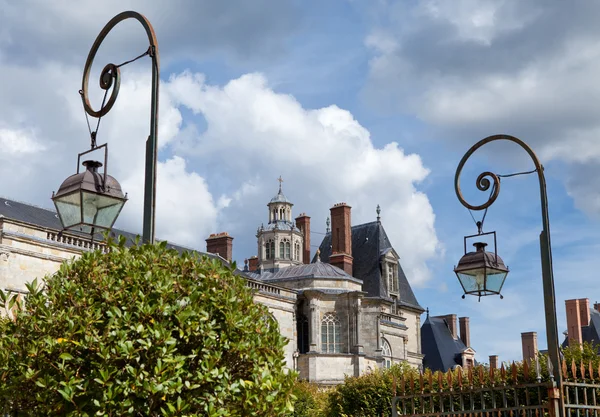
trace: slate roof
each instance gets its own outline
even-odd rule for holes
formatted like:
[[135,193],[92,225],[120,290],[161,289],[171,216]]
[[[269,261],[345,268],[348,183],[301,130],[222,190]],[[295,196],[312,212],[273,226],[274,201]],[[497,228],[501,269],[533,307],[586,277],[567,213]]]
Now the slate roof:
[[[382,275],[380,263],[381,257],[394,248],[393,247],[380,221],[376,221],[351,227],[352,239],[353,276],[363,281],[363,291],[367,292],[369,297],[375,297],[389,299]],[[399,305],[423,311],[416,298],[405,274],[399,262],[398,269],[399,293]],[[323,262],[328,262],[331,254],[331,235],[329,231],[324,238],[320,246],[320,257]],[[316,254],[312,262],[316,261]]]
[[292,204],[282,192],[281,188],[280,187],[278,194],[274,197],[271,200],[269,204],[272,203],[285,203]]
[[278,230],[288,231],[292,230],[297,232],[301,231],[296,227],[294,223],[282,220],[278,220],[267,224],[266,226],[261,226],[260,230],[266,230],[268,231],[277,229]]
[[457,365],[461,364],[461,358],[460,354],[467,348],[460,338],[454,339],[450,331],[446,322],[443,318],[431,317],[428,315],[421,328],[421,350],[424,355],[423,364],[424,368],[428,368],[434,371],[446,371],[453,368]]
[[[0,216],[11,219],[58,231],[62,230],[62,225],[55,211],[24,203],[0,197]],[[218,259],[229,267],[228,262],[219,256],[214,254],[204,252],[178,245],[171,244],[167,244],[168,247],[176,250],[181,253],[187,251],[193,251],[206,256],[212,259]],[[133,233],[113,228],[111,231],[111,236],[124,236],[127,240],[127,245],[133,245],[138,235]],[[103,236],[100,232],[96,237],[97,240],[102,240]],[[84,237],[89,238],[89,234],[80,234]]]
[[[600,312],[599,312],[593,308],[590,308],[590,321],[589,325],[581,327],[582,333],[582,340],[585,342],[591,343],[595,345],[600,354]],[[569,342],[568,337],[566,337],[562,344],[563,348],[569,346]]]
[[279,281],[292,280],[306,278],[320,278],[342,280],[347,280],[362,284],[362,281],[353,277],[338,267],[317,260],[316,262],[309,264],[294,265],[280,269],[267,278],[262,279],[266,281]]

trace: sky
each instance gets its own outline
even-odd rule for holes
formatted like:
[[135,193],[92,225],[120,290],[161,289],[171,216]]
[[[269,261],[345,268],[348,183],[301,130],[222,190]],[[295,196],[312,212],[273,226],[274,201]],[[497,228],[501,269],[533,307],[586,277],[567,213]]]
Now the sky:
[[[600,205],[600,85],[595,81],[600,70],[600,2],[454,0],[391,1],[383,0],[256,0],[84,1],[0,0],[0,195],[52,209],[51,195],[76,168],[77,154],[90,148],[89,133],[79,94],[84,63],[95,38],[113,16],[127,9],[145,14],[156,31],[161,62],[156,237],[203,251],[208,234],[225,231],[234,237],[234,258],[240,264],[256,252],[256,228],[268,221],[266,204],[278,191],[277,177],[282,176],[284,193],[294,204],[294,216],[304,212],[311,216],[313,254],[322,239],[330,206],[340,202],[351,204],[353,225],[376,220],[376,205],[381,205],[381,218],[420,304],[434,315],[454,314],[470,317],[472,343],[480,362],[497,353],[502,361],[521,360],[520,332],[537,331],[540,348],[546,347],[539,241],[541,226],[539,187],[535,174],[503,178],[499,198],[487,212],[483,231],[497,231],[498,252],[510,269],[503,291],[504,297],[463,298],[453,268],[463,254],[463,236],[477,233],[473,219],[481,219],[483,212],[470,213],[457,200],[453,185],[455,170],[464,153],[479,140],[494,134],[511,134],[529,143],[544,164],[548,190],[559,334],[566,329],[564,299],[589,297],[591,303],[600,298],[597,283]],[[121,89],[115,105],[99,126],[98,143],[109,143],[109,174],[118,179],[129,198],[115,226],[141,233],[143,205],[144,145],[149,129],[151,65],[147,57],[121,68]],[[476,190],[475,180],[482,171],[509,174],[534,169],[526,153],[514,144],[504,141],[486,145],[470,158],[461,176],[462,190],[469,202],[481,204],[489,195]],[[96,109],[103,98],[98,85],[99,73],[108,62],[118,64],[140,55],[149,45],[140,23],[127,19],[112,30],[96,55],[88,89]]]

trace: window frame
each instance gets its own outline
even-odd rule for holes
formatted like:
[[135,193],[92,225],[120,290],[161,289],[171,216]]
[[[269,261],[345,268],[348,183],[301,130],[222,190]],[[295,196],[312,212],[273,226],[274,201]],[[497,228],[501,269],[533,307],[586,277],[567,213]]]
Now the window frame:
[[342,353],[341,330],[341,322],[335,313],[329,312],[324,314],[321,323],[321,353]]

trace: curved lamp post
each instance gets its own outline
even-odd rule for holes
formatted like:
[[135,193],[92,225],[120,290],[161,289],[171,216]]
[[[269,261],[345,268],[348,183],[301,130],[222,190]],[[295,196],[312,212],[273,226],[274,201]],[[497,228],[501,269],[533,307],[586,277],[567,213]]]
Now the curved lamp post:
[[[480,205],[471,205],[464,199],[460,187],[460,174],[465,163],[476,150],[490,142],[501,140],[513,142],[521,146],[528,154],[533,162],[539,179],[542,217],[542,231],[540,235],[540,241],[546,330],[549,356],[551,365],[551,373],[558,388],[562,387],[562,378],[560,370],[559,347],[555,301],[555,292],[552,265],[551,246],[549,226],[548,205],[544,169],[534,152],[526,143],[515,137],[508,135],[494,135],[481,140],[470,148],[460,161],[455,176],[455,190],[458,198],[462,205],[471,210],[484,210],[493,204],[499,195],[500,187],[500,177],[492,172],[484,172],[477,177],[476,184],[477,188],[482,191],[488,190],[492,184],[490,178],[493,182],[493,186],[489,200]],[[486,273],[485,269],[481,270],[480,265],[470,269],[467,264],[463,261],[468,254],[463,257],[455,269],[460,281],[460,274],[467,272],[476,277],[471,282],[479,280],[485,290],[487,284],[494,280],[493,276],[497,273],[495,282],[497,286],[500,277],[503,273],[502,284],[508,271],[498,268],[501,261],[496,255],[497,260],[482,248],[478,247],[479,257],[487,259],[492,265],[492,273]],[[479,296],[485,295],[498,294],[501,288],[501,283],[498,291],[478,292]],[[564,416],[562,402],[558,410],[560,416]],[[478,224],[481,236],[481,223]]]
[[[119,14],[109,21],[97,37],[86,60],[83,76],[81,93],[85,114],[99,119],[110,111],[116,100],[120,85],[120,67],[149,54],[152,61],[152,82],[150,128],[150,133],[146,143],[145,182],[143,230],[143,241],[153,243],[155,231],[157,139],[159,80],[159,55],[156,37],[152,26],[144,16],[134,11],[127,11]],[[117,181],[106,173],[107,145],[96,146],[97,127],[91,134],[91,149],[78,155],[77,173],[66,179],[52,198],[64,229],[70,229],[93,234],[95,229],[111,229],[126,200]],[[90,103],[88,93],[89,76],[94,58],[102,42],[108,34],[119,22],[130,18],[138,20],[146,31],[149,42],[148,51],[136,58],[119,65],[108,63],[102,71],[100,78],[100,86],[105,92],[103,103],[99,110],[94,110]],[[79,163],[81,156],[104,147],[105,156],[104,173],[100,174],[97,170],[103,164],[95,161],[85,161],[86,171],[79,174]],[[112,86],[112,90],[108,98],[108,93]]]

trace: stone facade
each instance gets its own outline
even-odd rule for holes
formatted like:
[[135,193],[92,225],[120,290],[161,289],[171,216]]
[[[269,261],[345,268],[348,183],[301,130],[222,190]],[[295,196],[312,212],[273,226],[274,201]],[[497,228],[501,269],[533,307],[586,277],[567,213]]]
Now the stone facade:
[[[310,217],[304,214],[293,220],[292,205],[279,188],[279,192],[268,204],[268,224],[257,229],[257,253],[248,260],[243,271],[236,271],[247,278],[248,285],[254,292],[255,301],[266,306],[277,322],[279,330],[288,341],[284,352],[288,368],[298,371],[301,378],[325,385],[341,383],[346,375],[358,375],[399,362],[405,362],[416,367],[422,367],[420,319],[423,310],[418,304],[402,271],[397,253],[393,250],[379,220],[365,225],[351,226],[351,208],[344,203],[332,207],[333,230],[326,235],[311,263],[310,254]],[[24,204],[0,199],[0,288],[25,294],[27,283],[55,272],[63,262],[71,260],[90,250],[104,250],[104,245],[69,233],[60,234],[60,223],[54,212]],[[212,234],[206,239],[208,255],[225,263],[231,259],[233,237],[226,233]],[[130,239],[136,238],[127,232],[113,231]]]

